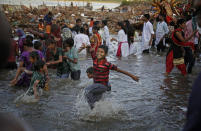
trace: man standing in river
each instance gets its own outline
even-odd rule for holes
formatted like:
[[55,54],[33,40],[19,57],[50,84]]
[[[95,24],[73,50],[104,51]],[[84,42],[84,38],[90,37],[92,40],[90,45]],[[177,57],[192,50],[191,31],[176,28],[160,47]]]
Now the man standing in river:
[[149,50],[152,44],[153,39],[154,35],[153,26],[149,20],[150,20],[150,15],[148,14],[144,14],[143,19],[144,23],[142,35],[143,52],[144,53],[149,53]]

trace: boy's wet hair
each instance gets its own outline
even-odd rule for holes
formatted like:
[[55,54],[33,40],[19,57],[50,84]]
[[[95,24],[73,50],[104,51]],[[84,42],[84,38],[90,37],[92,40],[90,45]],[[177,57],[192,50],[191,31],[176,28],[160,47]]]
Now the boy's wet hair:
[[73,47],[74,46],[74,42],[73,38],[69,38],[65,40],[64,43],[64,48],[69,47]]
[[89,67],[88,69],[87,67],[86,73],[93,74],[94,72],[94,71],[93,67]]
[[46,40],[45,43],[47,47],[52,44],[56,44],[55,40],[54,40],[50,38]]
[[32,51],[29,55],[29,57],[32,57],[33,59],[40,60],[40,57],[37,51]]
[[35,62],[33,66],[34,66],[34,71],[38,71],[44,67],[45,63],[44,61],[40,60],[39,60]]
[[108,52],[108,46],[104,45],[101,45],[97,48],[100,48],[104,50],[105,54],[109,53]]
[[39,49],[42,45],[43,44],[39,41],[35,41],[34,44],[34,49],[39,50]]

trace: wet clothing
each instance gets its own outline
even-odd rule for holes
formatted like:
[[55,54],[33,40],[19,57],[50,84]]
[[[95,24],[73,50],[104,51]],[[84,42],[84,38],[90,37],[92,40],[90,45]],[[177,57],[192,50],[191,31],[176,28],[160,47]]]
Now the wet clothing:
[[187,67],[187,71],[188,73],[192,73],[192,69],[195,63],[195,58],[192,51],[190,47],[184,47],[185,53],[184,59],[186,67]]
[[169,33],[169,30],[166,22],[164,21],[160,22],[157,23],[156,36],[155,44],[157,47],[157,51],[159,52],[161,51],[159,50],[164,51],[165,47],[165,38],[163,38],[165,35]]
[[[24,51],[21,55],[19,61],[23,61],[24,63],[24,67],[26,67],[26,69],[31,70],[32,65],[30,61],[29,60],[29,56],[30,52],[26,51]],[[41,61],[44,57],[41,51],[37,50],[33,50],[36,51],[37,51],[37,53],[39,54]]]
[[93,80],[94,78],[94,83],[100,83],[106,86],[108,85],[109,79],[109,71],[112,70],[117,70],[117,66],[114,65],[109,62],[108,62],[106,58],[102,60],[99,63],[97,57],[95,56],[95,52],[92,52],[93,66],[94,71],[94,75]]
[[151,38],[152,37],[150,36],[154,34],[153,25],[148,21],[149,22],[145,22],[143,27],[142,38],[143,50],[149,50],[150,48],[149,42]]
[[110,43],[110,35],[109,30],[107,26],[104,26],[103,40],[104,40],[106,45],[109,47]]
[[36,71],[34,71],[31,79],[30,85],[28,90],[28,94],[26,95],[34,95],[34,84],[38,79],[39,82],[37,86],[37,90],[39,93],[39,89],[43,88],[44,87],[45,87],[44,75],[43,75],[40,73]]
[[[62,62],[57,64],[56,66],[57,70],[57,76],[61,77],[63,74],[68,74],[70,70],[69,66],[66,61],[67,60],[63,60]],[[57,48],[56,51],[55,55],[54,52],[51,52],[51,56],[54,58],[51,58],[55,60],[54,61],[60,60],[59,59],[59,57],[64,55],[63,54],[62,48]]]
[[[21,78],[20,78],[15,86],[20,87],[29,87],[32,75],[28,74],[24,72],[21,76]],[[20,57],[20,59],[18,59],[24,63],[24,67],[28,70],[33,70],[33,68],[31,62],[29,60],[29,56],[30,52],[26,51],[24,51]],[[37,51],[39,55],[41,60],[44,58],[41,52],[37,50],[35,51]]]
[[[193,55],[192,50],[188,47],[183,48],[185,49],[185,64],[187,67],[187,72],[190,73],[192,72],[192,69],[195,63],[195,57]],[[186,23],[186,27],[184,31],[185,33],[185,38],[187,38],[197,29],[197,25],[195,19],[195,17],[194,17]],[[198,45],[199,33],[197,33],[187,42],[191,42],[194,43],[195,46]]]
[[[80,66],[77,60],[77,64],[71,62],[67,60],[67,62],[70,67],[70,72],[68,73],[71,73],[71,78],[74,80],[79,80],[80,78],[81,71],[80,70]],[[77,49],[74,47],[73,47],[69,50],[71,51],[66,52],[65,55],[66,56],[72,60],[77,59],[78,61],[78,56]]]
[[102,84],[96,83],[94,83],[94,84],[90,86],[85,89],[85,96],[89,105],[92,110],[94,107],[95,102],[99,101],[102,97],[103,93],[104,93],[109,90],[107,89],[110,88]]
[[[74,59],[78,59],[78,53],[76,48],[74,47],[73,47],[69,50],[71,51],[65,52],[65,56],[66,56],[71,59],[74,60]],[[71,62],[67,60],[67,62],[70,66],[70,70],[73,71],[75,71],[80,70],[80,66],[78,62],[77,63],[77,64]]]
[[[86,44],[88,47],[90,44],[89,37],[86,35],[82,33],[78,34],[74,37],[74,46],[78,51],[82,45],[82,44]],[[83,50],[79,53],[82,54],[86,55],[86,50]]]
[[129,47],[127,35],[125,33],[123,29],[121,29],[118,33],[117,39],[118,43],[118,49],[116,55],[118,57],[127,57],[129,54]]
[[71,79],[74,80],[80,80],[81,70],[77,70],[75,71],[71,71]]
[[172,41],[171,45],[167,54],[166,61],[166,72],[169,73],[171,72],[174,66],[178,66],[177,67],[181,72],[184,75],[186,75],[186,67],[184,63],[184,48],[182,47],[191,47],[192,50],[194,50],[194,44],[190,42],[182,42],[177,38],[175,34],[177,33],[175,32],[182,32],[183,37],[184,36],[184,32],[183,34],[182,29],[176,29],[172,34]]

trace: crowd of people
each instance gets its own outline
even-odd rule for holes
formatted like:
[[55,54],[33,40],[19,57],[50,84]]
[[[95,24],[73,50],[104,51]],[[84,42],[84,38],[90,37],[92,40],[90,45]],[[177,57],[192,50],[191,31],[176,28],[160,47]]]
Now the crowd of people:
[[[184,76],[191,72],[195,62],[196,55],[199,51],[200,36],[201,32],[195,21],[194,14],[190,15],[193,17],[175,18],[172,22],[167,22],[165,14],[160,14],[155,18],[150,16],[150,14],[144,14],[142,18],[143,24],[132,24],[127,20],[121,21],[116,24],[116,28],[118,33],[116,38],[112,38],[108,27],[108,20],[96,21],[92,18],[91,18],[89,23],[83,23],[81,19],[76,19],[76,25],[71,28],[66,20],[56,20],[52,12],[50,12],[42,19],[38,19],[38,29],[27,28],[23,29],[16,29],[12,35],[12,44],[11,53],[6,67],[12,69],[17,69],[16,75],[10,83],[13,86],[21,87],[21,86],[29,88],[26,94],[33,95],[38,99],[40,95],[40,91],[49,89],[48,83],[50,79],[48,75],[48,68],[52,68],[57,70],[56,74],[58,78],[63,78],[63,79],[71,77],[72,80],[80,80],[81,71],[80,66],[80,57],[87,57],[91,56],[93,60],[93,64],[91,73],[89,78],[93,78],[94,84],[90,86],[90,90],[86,98],[88,101],[91,108],[94,108],[94,103],[100,99],[103,93],[110,90],[111,86],[109,83],[109,70],[115,70],[129,76],[136,81],[139,81],[138,77],[131,74],[118,68],[114,65],[107,61],[106,57],[113,41],[118,42],[118,48],[116,51],[116,56],[120,61],[122,57],[127,57],[130,55],[149,54],[151,48],[155,48],[158,54],[161,52],[167,52],[166,63],[166,75],[168,75],[172,70],[175,65],[178,68]],[[18,39],[16,42],[13,37],[17,35]],[[94,94],[101,94],[97,99]],[[18,67],[16,61],[19,61]]]
[[[140,53],[149,53],[151,46],[156,48],[157,52],[164,52],[166,47],[169,46],[166,59],[166,74],[168,75],[175,65],[179,69],[184,76],[188,73],[191,73],[196,57],[199,52],[200,37],[201,31],[201,14],[200,10],[201,4],[200,0],[193,0],[193,6],[196,10],[190,18],[188,15],[188,19],[180,18],[176,19],[173,23],[169,23],[165,22],[165,17],[161,13],[158,18],[155,30],[154,27],[154,22],[150,22],[150,17],[148,13],[143,16],[144,22],[143,26],[137,26],[133,28],[129,25],[127,21],[117,23],[118,34],[117,39],[110,39],[110,35],[107,26],[107,21],[94,21],[91,19],[90,25],[84,24],[83,26],[80,18],[76,20],[76,26],[71,29],[63,22],[58,21],[54,24],[51,11],[43,20],[39,20],[38,30],[26,29],[19,29],[15,31],[18,36],[18,41],[14,41],[14,34],[11,35],[11,32],[8,24],[2,12],[0,10],[0,26],[2,30],[0,33],[1,48],[0,49],[2,63],[0,63],[1,68],[4,63],[9,55],[7,68],[12,69],[17,69],[16,76],[10,83],[14,86],[23,86],[28,88],[27,94],[32,95],[38,99],[40,94],[40,89],[48,90],[48,83],[49,79],[48,72],[48,68],[56,68],[58,78],[68,78],[70,73],[73,80],[80,80],[79,53],[89,53],[93,60],[93,66],[88,68],[86,72],[88,77],[94,79],[94,84],[86,88],[89,90],[86,97],[92,110],[95,102],[99,100],[104,92],[111,90],[111,86],[109,83],[109,70],[115,70],[129,76],[137,82],[139,78],[121,69],[107,61],[106,56],[108,51],[108,47],[110,48],[111,41],[118,40],[118,49],[116,54],[118,58],[125,57],[131,54],[133,43],[141,44]],[[199,75],[193,86],[191,96],[190,95],[186,124],[184,128],[185,131],[197,130],[201,129],[200,125],[201,111],[200,85],[201,75]],[[1,123],[4,122],[3,127],[7,129],[16,127],[16,123],[7,119],[8,117],[1,114]],[[101,28],[105,31],[103,37],[98,33]],[[24,31],[29,32],[34,35],[28,35],[24,33]],[[19,65],[16,64],[16,57],[19,61]],[[10,49],[10,36],[12,44]]]

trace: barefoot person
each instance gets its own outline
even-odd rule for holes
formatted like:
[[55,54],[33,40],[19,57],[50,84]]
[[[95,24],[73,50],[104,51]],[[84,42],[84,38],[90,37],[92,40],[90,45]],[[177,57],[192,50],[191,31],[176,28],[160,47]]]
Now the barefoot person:
[[197,33],[197,29],[190,37],[186,38],[184,38],[184,34],[183,29],[184,29],[186,25],[185,26],[185,21],[184,19],[180,19],[177,21],[177,25],[179,26],[172,34],[172,44],[167,54],[166,61],[166,75],[167,75],[171,72],[175,65],[178,68],[184,76],[187,74],[186,69],[186,67],[184,63],[184,48],[182,47],[191,47],[191,48],[194,52],[194,44],[190,42],[186,42],[189,40]]
[[[114,70],[116,71],[124,74],[131,77],[133,80],[137,81],[140,79],[136,76],[132,75],[132,74],[122,70],[118,68],[114,65],[107,61],[106,56],[108,52],[108,47],[104,45],[100,45],[102,46],[99,46],[97,51],[96,56],[94,51],[95,49],[96,48],[91,48],[92,57],[93,61],[93,76],[94,84],[88,87],[89,88],[91,89],[87,91],[86,97],[88,102],[92,110],[94,107],[95,102],[99,101],[101,97],[104,92],[108,91],[108,88],[110,88],[109,83],[109,72],[110,70]],[[96,99],[96,95],[99,95],[98,99]]]

